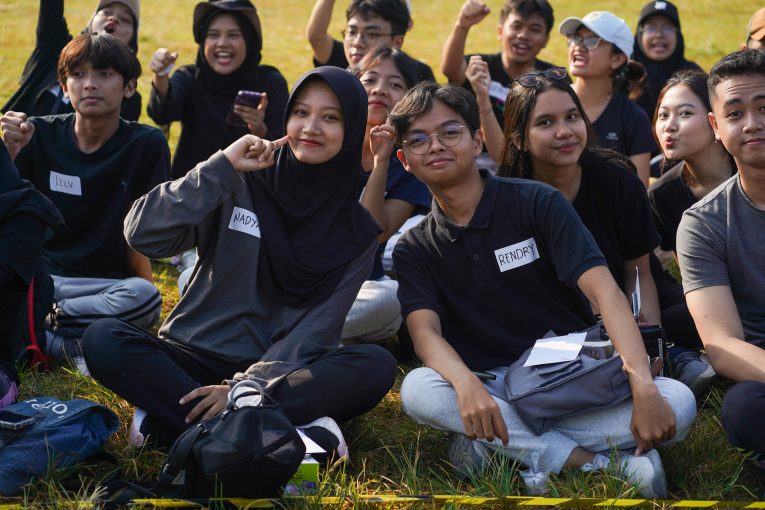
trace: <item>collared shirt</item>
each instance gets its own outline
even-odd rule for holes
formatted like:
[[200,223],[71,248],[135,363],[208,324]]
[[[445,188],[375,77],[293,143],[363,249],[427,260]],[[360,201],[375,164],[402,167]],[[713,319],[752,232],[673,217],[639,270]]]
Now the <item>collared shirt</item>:
[[586,270],[606,263],[595,242],[572,207],[559,191],[545,184],[527,180],[496,178],[481,169],[485,189],[469,225],[457,225],[447,218],[434,200],[431,213],[420,223],[405,233],[393,252],[394,266],[399,282],[399,296],[404,317],[417,309],[431,309],[439,315],[444,337],[455,349],[470,369],[480,370],[512,363],[525,350],[550,330],[563,334],[583,329],[595,323],[589,305],[576,286],[577,280]]

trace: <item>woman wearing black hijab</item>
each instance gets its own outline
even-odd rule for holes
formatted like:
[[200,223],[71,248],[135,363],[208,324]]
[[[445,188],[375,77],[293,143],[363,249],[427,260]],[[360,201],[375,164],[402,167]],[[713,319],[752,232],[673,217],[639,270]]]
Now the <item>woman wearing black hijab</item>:
[[[680,26],[679,14],[676,6],[667,0],[654,0],[645,5],[641,11],[635,36],[633,59],[641,63],[645,67],[647,76],[645,81],[643,93],[635,102],[645,111],[649,118],[653,118],[655,108],[660,92],[669,78],[677,71],[684,69],[701,69],[696,63],[685,59],[684,54],[684,40]],[[655,152],[659,152],[658,147]]]
[[272,143],[249,134],[188,172],[183,178],[159,186],[135,202],[125,221],[125,235],[132,247],[145,255],[163,258],[195,247],[200,255],[185,293],[159,331],[159,338],[118,319],[95,322],[84,334],[85,356],[94,378],[141,409],[134,420],[135,443],[140,443],[147,433],[162,431],[165,437],[174,437],[200,418],[208,418],[222,411],[228,389],[220,380],[250,378],[264,384],[295,425],[329,417],[340,422],[372,409],[392,386],[396,363],[388,352],[375,344],[338,347],[344,319],[371,267],[380,228],[357,200],[366,117],[366,92],[356,77],[340,68],[322,67],[304,75],[295,86],[289,100],[283,125],[288,135]]
[[[181,177],[193,166],[248,133],[271,139],[280,138],[283,133],[281,121],[288,94],[286,81],[276,67],[260,65],[263,36],[256,9],[249,0],[213,0],[197,4],[194,13],[194,37],[199,46],[195,65],[182,66],[169,78],[169,71],[179,55],[162,47],[154,53],[150,66],[154,74],[147,112],[157,124],[168,124],[174,121],[181,121],[181,133],[172,164],[171,175],[173,179]],[[241,90],[265,93],[257,107],[237,107],[238,116],[230,116],[236,94]]]

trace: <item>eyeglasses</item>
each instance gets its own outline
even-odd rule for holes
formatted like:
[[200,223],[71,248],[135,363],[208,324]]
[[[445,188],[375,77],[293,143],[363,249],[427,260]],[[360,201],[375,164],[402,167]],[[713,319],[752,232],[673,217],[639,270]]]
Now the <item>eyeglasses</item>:
[[603,39],[597,36],[588,36],[584,37],[580,35],[575,34],[567,37],[567,42],[568,46],[577,46],[582,45],[588,50],[593,50],[597,48]]
[[403,146],[409,150],[412,154],[421,155],[426,154],[429,150],[432,144],[432,137],[436,136],[441,144],[446,147],[453,147],[460,143],[462,136],[462,130],[465,126],[460,125],[456,124],[448,124],[439,128],[437,132],[429,135],[422,133],[417,133],[407,136],[403,141]]
[[665,36],[668,36],[672,34],[677,32],[677,28],[671,25],[659,25],[645,24],[640,30],[640,31],[649,35],[655,35],[659,33]]
[[348,41],[352,41],[359,37],[361,38],[362,43],[369,44],[375,44],[380,37],[389,36],[393,36],[393,33],[384,33],[373,31],[359,31],[355,29],[349,29],[347,30],[343,30],[340,32],[344,39]]
[[567,73],[565,69],[560,67],[552,67],[541,71],[530,72],[521,75],[514,80],[513,81],[518,83],[523,86],[529,88],[536,88],[542,83],[542,77],[554,80],[563,80],[567,79]]

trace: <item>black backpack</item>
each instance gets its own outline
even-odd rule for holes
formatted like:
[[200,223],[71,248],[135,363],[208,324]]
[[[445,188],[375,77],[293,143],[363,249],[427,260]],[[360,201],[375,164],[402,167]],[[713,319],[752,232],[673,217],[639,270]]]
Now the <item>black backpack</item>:
[[227,409],[222,413],[185,431],[174,443],[153,492],[165,498],[206,499],[211,497],[244,498],[279,497],[281,489],[298,469],[305,456],[305,446],[296,429],[269,395],[254,381],[245,380],[238,383],[230,392]]

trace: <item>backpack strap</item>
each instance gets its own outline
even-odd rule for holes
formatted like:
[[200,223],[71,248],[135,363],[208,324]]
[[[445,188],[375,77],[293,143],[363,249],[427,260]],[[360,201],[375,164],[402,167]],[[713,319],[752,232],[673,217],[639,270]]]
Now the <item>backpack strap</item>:
[[168,456],[168,460],[163,467],[157,484],[154,490],[158,493],[162,494],[163,489],[170,489],[174,486],[183,485],[185,482],[185,474],[184,467],[195,443],[200,434],[208,430],[204,423],[201,423],[184,433],[177,439]]
[[50,368],[51,357],[43,353],[40,347],[35,331],[34,316],[34,297],[35,278],[33,277],[30,283],[27,294],[27,322],[29,339],[30,343],[26,348],[27,351],[32,351],[31,366],[39,365],[47,372]]

